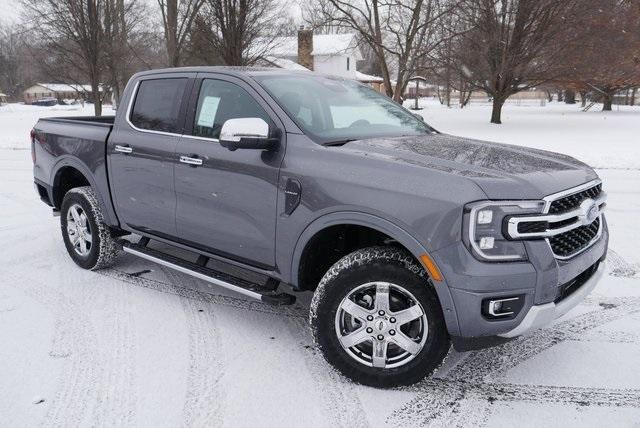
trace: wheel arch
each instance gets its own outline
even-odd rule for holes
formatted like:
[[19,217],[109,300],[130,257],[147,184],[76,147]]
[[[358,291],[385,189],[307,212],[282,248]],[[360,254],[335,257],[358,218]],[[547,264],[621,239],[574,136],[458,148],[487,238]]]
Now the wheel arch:
[[[90,186],[94,191],[104,217],[105,222],[110,225],[118,225],[117,220],[115,220],[115,214],[111,206],[107,204],[99,190],[100,189],[91,170],[82,161],[70,156],[64,156],[53,166],[50,177],[51,189],[50,199],[53,205],[56,209],[60,209],[65,194],[72,188],[84,186]],[[71,177],[71,183],[65,183],[64,179]]]
[[[295,246],[291,263],[290,272],[291,284],[296,288],[301,289],[300,277],[301,265],[304,260],[304,253],[315,237],[332,227],[344,225],[350,225],[364,227],[385,235],[395,241],[412,254],[418,264],[424,268],[424,264],[421,261],[421,256],[426,255],[431,258],[428,249],[403,228],[386,219],[371,214],[356,212],[334,212],[323,216],[313,221],[300,235]],[[434,287],[443,311],[447,325],[450,334],[456,334],[458,326],[454,303],[445,278],[440,281],[434,282]]]

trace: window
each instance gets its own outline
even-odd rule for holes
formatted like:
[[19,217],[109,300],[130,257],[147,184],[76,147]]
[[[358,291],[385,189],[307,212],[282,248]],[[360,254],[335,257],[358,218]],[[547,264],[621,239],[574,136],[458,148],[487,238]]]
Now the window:
[[319,143],[331,143],[354,139],[430,134],[433,130],[407,110],[387,97],[366,86],[350,80],[309,74],[260,75],[256,79],[275,99],[279,104],[307,135]]
[[140,82],[130,119],[131,123],[136,127],[141,129],[174,133],[180,133],[179,124],[179,113],[183,95],[187,82],[186,78],[146,80]]
[[215,139],[219,138],[222,126],[226,120],[237,118],[261,118],[270,124],[272,123],[268,115],[251,95],[237,85],[225,81],[207,79],[202,82],[200,91],[194,123],[193,135]]

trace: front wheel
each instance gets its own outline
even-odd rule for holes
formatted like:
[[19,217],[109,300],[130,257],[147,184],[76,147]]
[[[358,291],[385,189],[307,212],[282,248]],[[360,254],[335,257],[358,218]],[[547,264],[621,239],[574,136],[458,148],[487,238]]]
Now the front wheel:
[[101,209],[93,189],[87,186],[70,189],[65,195],[61,207],[61,228],[64,242],[70,256],[77,265],[85,269],[95,270],[109,266],[118,253],[118,248],[108,226],[104,224]]
[[449,350],[450,344],[441,308],[433,287],[425,272],[415,261],[411,254],[393,247],[372,247],[359,250],[342,258],[323,277],[313,297],[310,320],[316,343],[327,360],[343,374],[356,382],[377,387],[388,387],[412,384],[422,379],[440,365]]

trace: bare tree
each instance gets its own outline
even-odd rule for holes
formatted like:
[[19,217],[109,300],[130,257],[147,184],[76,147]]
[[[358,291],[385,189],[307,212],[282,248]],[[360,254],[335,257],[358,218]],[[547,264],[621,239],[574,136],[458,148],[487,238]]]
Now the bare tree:
[[[410,78],[424,58],[429,55],[442,41],[436,30],[436,22],[451,11],[456,5],[458,1],[442,0],[319,0],[318,7],[325,23],[331,23],[356,32],[363,43],[368,45],[379,63],[387,94],[396,101],[400,100]],[[395,86],[392,81],[392,76],[395,77]]]
[[182,52],[186,45],[193,24],[203,5],[206,0],[157,0],[161,10],[168,65],[175,67],[181,66],[182,61]]
[[194,34],[194,37],[206,37],[213,53],[226,65],[252,65],[259,59],[266,55],[273,46],[275,38],[285,32],[292,25],[287,19],[286,8],[288,3],[278,0],[208,0],[202,11],[203,19],[210,27],[210,31],[204,31],[199,34]]
[[640,85],[640,3],[629,0],[583,0],[581,6],[589,13],[580,20],[587,25],[575,24],[572,30],[575,36],[572,40],[567,41],[578,55],[571,56],[561,80],[576,90],[591,92],[594,100],[602,101],[604,111],[611,110],[614,94],[624,92]]
[[149,42],[147,33],[142,29],[146,21],[144,17],[147,10],[146,5],[138,0],[104,0],[104,12],[103,16],[104,34],[104,40],[103,53],[105,57],[105,82],[113,93],[117,105],[125,86],[132,73],[140,67],[140,56],[138,52],[141,45]]
[[42,64],[43,67],[50,67],[51,74],[82,84],[78,79],[79,76],[88,78],[91,89],[90,97],[94,105],[95,115],[102,115],[102,105],[101,82],[103,75],[103,64],[102,51],[104,36],[102,21],[103,5],[101,0],[22,0],[26,15],[37,33],[40,40],[47,48],[57,54],[57,61],[53,61],[49,64]]
[[502,107],[508,97],[518,92],[530,89],[556,77],[560,60],[568,47],[558,42],[560,33],[567,30],[566,19],[577,4],[575,0],[464,0],[459,10],[459,17],[469,30],[463,33],[458,55],[467,79],[473,87],[486,91],[493,99],[491,122],[500,125]]
[[0,21],[0,92],[5,92],[12,101],[17,99],[21,91],[26,87],[31,76],[31,70],[25,66],[25,57],[27,53],[25,49],[24,39],[25,35],[14,25],[4,24]]

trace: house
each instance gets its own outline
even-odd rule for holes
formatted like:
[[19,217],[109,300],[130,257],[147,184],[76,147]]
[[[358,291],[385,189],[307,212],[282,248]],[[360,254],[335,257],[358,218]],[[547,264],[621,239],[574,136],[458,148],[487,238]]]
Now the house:
[[329,34],[317,35],[313,34],[313,30],[301,28],[297,36],[279,37],[270,42],[271,47],[265,57],[265,61],[271,65],[282,68],[289,68],[293,63],[312,71],[354,79],[357,78],[356,62],[363,59],[357,41],[355,34]]
[[[30,104],[37,100],[44,98],[54,98],[58,100],[87,100],[91,91],[91,86],[89,85],[63,84],[57,83],[37,83],[23,91],[23,96],[25,104]],[[103,92],[104,88],[100,87],[99,91]],[[108,99],[108,97],[103,97],[104,99]]]
[[0,90],[0,106],[6,104],[7,100],[7,95],[5,94]]

